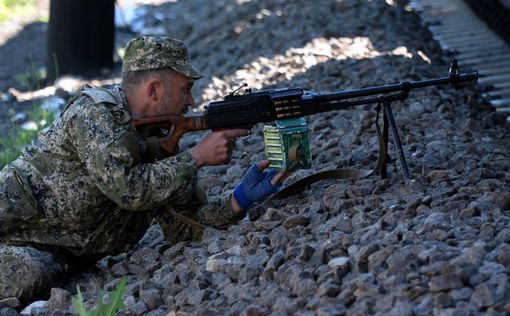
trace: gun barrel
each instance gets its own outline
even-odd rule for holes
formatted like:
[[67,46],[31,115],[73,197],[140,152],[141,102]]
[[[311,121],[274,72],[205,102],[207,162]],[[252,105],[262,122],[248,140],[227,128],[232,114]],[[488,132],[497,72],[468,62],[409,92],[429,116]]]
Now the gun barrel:
[[339,101],[354,98],[401,91],[406,92],[416,88],[420,88],[451,83],[452,84],[477,80],[479,75],[476,71],[471,73],[456,74],[445,77],[419,81],[405,82],[381,86],[358,89],[338,92],[323,94],[318,94],[314,96],[315,102],[322,102]]

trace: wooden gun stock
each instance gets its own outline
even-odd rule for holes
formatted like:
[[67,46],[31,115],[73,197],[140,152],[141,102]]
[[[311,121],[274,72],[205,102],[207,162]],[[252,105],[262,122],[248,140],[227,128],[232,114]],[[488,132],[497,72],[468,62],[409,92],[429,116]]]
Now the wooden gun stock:
[[177,115],[167,115],[163,116],[134,118],[130,122],[133,126],[158,125],[168,125],[169,129],[169,132],[167,136],[158,139],[160,147],[172,155],[176,154],[178,143],[183,134],[193,131],[205,130],[208,129],[205,116],[192,116],[188,117]]

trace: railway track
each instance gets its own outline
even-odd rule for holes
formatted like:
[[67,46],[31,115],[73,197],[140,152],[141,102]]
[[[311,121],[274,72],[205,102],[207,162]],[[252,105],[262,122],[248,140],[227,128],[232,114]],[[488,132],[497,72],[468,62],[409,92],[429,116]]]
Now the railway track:
[[[414,11],[418,13],[431,33],[434,39],[438,41],[442,48],[455,56],[461,68],[468,68],[478,71],[480,75],[478,83],[486,87],[484,94],[497,110],[510,112],[510,44],[489,27],[487,23],[479,17],[467,3],[462,0],[411,0],[409,4]],[[501,8],[510,10],[509,0],[499,1]],[[510,17],[505,15],[506,21],[502,22],[506,28],[506,22]],[[497,12],[498,20],[502,18],[501,12]],[[506,119],[510,122],[510,116]]]

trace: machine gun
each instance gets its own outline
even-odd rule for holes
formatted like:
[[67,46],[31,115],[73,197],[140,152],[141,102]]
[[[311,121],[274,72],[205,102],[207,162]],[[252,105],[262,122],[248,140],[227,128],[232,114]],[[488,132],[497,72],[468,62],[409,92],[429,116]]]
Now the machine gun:
[[376,170],[382,177],[386,177],[388,125],[391,129],[394,141],[399,154],[401,169],[405,178],[409,178],[409,173],[404,154],[391,107],[391,102],[407,100],[410,90],[446,84],[455,84],[477,80],[478,72],[460,73],[455,60],[450,64],[449,76],[425,80],[406,82],[331,93],[314,93],[298,88],[268,89],[254,92],[249,89],[243,94],[230,93],[221,101],[210,102],[205,108],[203,115],[189,116],[166,116],[133,118],[131,122],[134,126],[167,124],[169,128],[169,135],[158,139],[159,146],[169,153],[175,153],[179,139],[184,133],[201,130],[212,130],[242,128],[250,128],[259,123],[274,122],[265,128],[266,153],[273,168],[287,171],[296,168],[309,168],[311,161],[306,122],[303,117],[319,113],[350,108],[361,105],[378,104],[384,111],[384,123],[383,132],[379,132],[380,152]]

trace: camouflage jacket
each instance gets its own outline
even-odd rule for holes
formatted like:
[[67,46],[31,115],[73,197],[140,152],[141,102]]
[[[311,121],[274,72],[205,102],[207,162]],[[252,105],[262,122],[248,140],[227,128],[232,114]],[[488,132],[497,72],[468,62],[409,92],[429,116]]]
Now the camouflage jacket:
[[220,226],[231,224],[237,220],[226,199],[207,204],[203,199],[196,199],[197,167],[191,156],[185,152],[152,163],[143,163],[143,156],[147,149],[147,142],[129,122],[131,118],[127,100],[119,87],[108,90],[85,87],[70,101],[63,113],[28,146],[23,151],[20,157],[4,168],[0,174],[0,242],[62,247],[77,255],[104,255],[125,251],[133,246],[143,235],[153,219],[165,221],[161,225],[167,239],[173,239],[174,234],[182,234],[182,223],[175,223],[175,218],[165,213],[169,208],[186,213],[202,224]]

